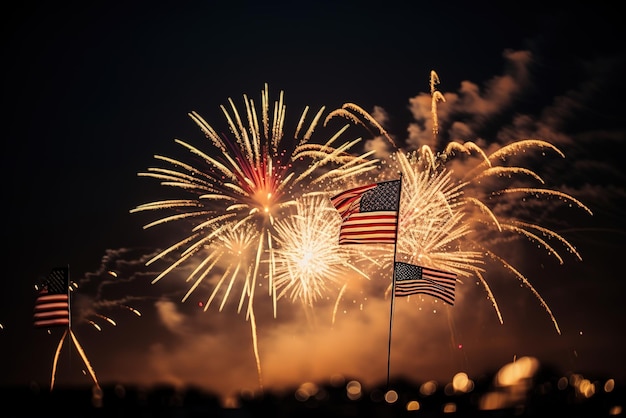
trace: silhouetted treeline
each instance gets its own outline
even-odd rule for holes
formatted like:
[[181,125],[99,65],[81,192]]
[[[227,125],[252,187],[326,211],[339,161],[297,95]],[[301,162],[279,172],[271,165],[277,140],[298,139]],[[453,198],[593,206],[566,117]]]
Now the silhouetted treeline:
[[[97,390],[90,386],[78,387],[57,386],[51,391],[33,384],[22,387],[0,387],[0,416],[4,418],[46,418],[50,417],[77,418],[103,417],[120,418],[189,418],[212,417],[237,418],[270,417],[326,418],[335,417],[510,417],[605,417],[626,416],[624,411],[626,395],[623,381],[606,386],[607,379],[585,379],[585,384],[564,383],[566,377],[543,370],[521,387],[505,387],[494,384],[493,376],[485,376],[474,381],[470,391],[455,391],[442,385],[430,394],[422,390],[422,385],[399,380],[377,387],[350,393],[345,383],[339,384],[316,384],[314,393],[303,394],[300,387],[279,392],[265,391],[256,395],[243,394],[235,400],[236,406],[225,407],[217,395],[192,387],[183,390],[166,385],[143,388],[118,385],[104,386]],[[385,399],[390,388],[396,397]],[[484,402],[488,397],[492,402]]]

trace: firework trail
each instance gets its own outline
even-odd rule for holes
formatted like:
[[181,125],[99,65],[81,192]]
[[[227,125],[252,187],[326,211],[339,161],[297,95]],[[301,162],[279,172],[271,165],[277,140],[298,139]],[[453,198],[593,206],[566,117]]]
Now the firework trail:
[[441,101],[445,102],[445,98],[443,94],[436,89],[436,85],[440,83],[439,78],[435,71],[431,71],[430,78],[431,107],[431,111],[433,122],[432,132],[434,137],[436,137],[438,133],[439,127],[437,112],[437,102]]
[[88,312],[81,312],[81,318],[88,323],[98,331],[102,331],[102,326],[94,320],[85,316],[91,316],[105,321],[113,326],[117,326],[117,322],[112,318],[96,311],[99,308],[105,307],[109,309],[113,307],[128,310],[134,314],[139,317],[142,316],[140,311],[130,306],[125,305],[120,302],[112,302],[102,303],[94,302],[91,308],[86,311]]
[[88,359],[83,349],[71,328],[67,328],[64,332],[59,342],[53,359],[51,384],[50,389],[52,390],[54,387],[58,362],[61,350],[63,346],[64,341],[68,335],[68,333],[71,338],[71,340],[86,366],[89,373],[94,382],[96,389],[99,390],[101,389],[97,380],[95,372]]
[[142,316],[141,312],[131,305],[135,302],[146,300],[144,296],[129,296],[126,292],[132,282],[145,276],[150,276],[150,273],[142,272],[141,268],[147,257],[142,254],[143,249],[121,249],[113,250],[109,249],[101,260],[101,264],[95,272],[87,272],[80,280],[70,282],[70,289],[74,295],[73,311],[75,324],[86,323],[98,331],[103,331],[102,323],[108,326],[117,326],[119,320],[111,317],[112,312],[120,311],[130,313],[138,317]]
[[[325,143],[312,143],[311,138],[325,111],[324,106],[310,119],[308,106],[303,110],[292,137],[285,133],[286,108],[283,91],[271,108],[267,83],[261,93],[261,107],[244,95],[243,112],[228,98],[229,106],[220,106],[228,126],[229,134],[220,134],[196,112],[188,114],[210,141],[206,151],[179,139],[174,140],[191,154],[191,163],[160,155],[153,156],[166,167],[152,167],[137,175],[154,179],[177,195],[170,199],[143,204],[132,209],[130,213],[159,211],[165,215],[145,225],[144,230],[159,225],[176,223],[186,235],[149,260],[147,266],[159,261],[169,263],[153,281],[154,284],[173,271],[190,270],[185,280],[192,285],[183,300],[203,285],[213,286],[213,290],[206,302],[205,311],[215,301],[221,299],[220,310],[235,291],[240,292],[237,312],[245,307],[246,318],[251,324],[253,338],[256,342],[256,323],[254,315],[254,299],[261,280],[267,280],[267,290],[276,317],[277,286],[275,277],[277,240],[282,230],[275,230],[275,223],[288,215],[296,204],[295,199],[305,193],[317,191],[374,170],[378,161],[370,158],[374,151],[356,155],[351,154],[361,138],[343,142],[339,139],[350,125],[335,131]],[[254,349],[260,371],[258,348],[255,342]]]
[[[521,155],[527,156],[537,149],[544,155],[549,152],[564,159],[564,153],[548,142],[536,139],[523,139],[507,145],[488,155],[474,142],[450,142],[441,153],[426,145],[412,152],[405,152],[398,147],[393,139],[371,115],[355,104],[347,103],[327,116],[326,122],[334,117],[346,118],[367,128],[374,127],[393,149],[380,177],[397,178],[399,172],[403,174],[403,187],[400,207],[397,258],[408,263],[423,265],[455,273],[460,279],[476,277],[484,288],[501,324],[503,320],[498,304],[485,275],[488,261],[501,265],[529,289],[547,312],[557,332],[561,333],[558,323],[548,305],[526,277],[511,263],[498,254],[497,239],[524,238],[538,245],[563,264],[562,251],[566,251],[581,259],[574,246],[556,232],[531,220],[525,220],[511,215],[507,208],[530,204],[531,198],[543,205],[548,205],[556,200],[581,209],[591,215],[591,211],[581,202],[566,193],[543,187],[545,181],[531,169],[515,165],[515,157]],[[437,133],[436,102],[444,97],[433,87],[440,81],[433,71],[431,77],[432,112],[434,120],[433,133]]]

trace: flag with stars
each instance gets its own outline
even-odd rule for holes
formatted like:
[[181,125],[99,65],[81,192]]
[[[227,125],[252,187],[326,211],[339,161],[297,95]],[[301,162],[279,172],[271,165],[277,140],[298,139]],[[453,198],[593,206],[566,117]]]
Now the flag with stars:
[[37,296],[34,311],[34,326],[38,328],[49,328],[54,327],[69,326],[70,322],[69,297],[69,267],[60,267],[52,270],[44,282]]
[[400,180],[388,181],[370,184],[345,191],[331,198],[331,202],[339,213],[342,219],[339,236],[339,244],[394,244],[396,240],[401,182]]
[[395,262],[394,266],[395,296],[407,296],[415,294],[426,294],[443,300],[449,304],[454,306],[455,296],[455,290],[456,274],[401,262]]

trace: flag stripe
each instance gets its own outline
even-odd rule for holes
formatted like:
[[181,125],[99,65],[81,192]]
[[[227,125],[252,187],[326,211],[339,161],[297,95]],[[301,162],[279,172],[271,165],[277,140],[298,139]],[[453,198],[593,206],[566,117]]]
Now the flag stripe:
[[342,222],[339,232],[339,244],[394,244],[396,240],[400,187],[400,180],[394,180],[385,182],[366,185],[345,191],[331,198],[331,202],[342,218]]
[[439,289],[443,292],[448,292],[453,293],[455,289],[453,285],[447,285],[449,286],[442,285],[434,281],[425,279],[411,279],[407,280],[397,281],[397,286],[401,286],[403,288],[407,289],[413,286],[417,287],[422,286],[430,286]]
[[371,225],[377,226],[378,225],[397,225],[397,217],[395,212],[376,211],[378,212],[360,213],[356,213],[352,215],[342,223],[346,225],[357,224],[362,224],[366,222],[368,226]]
[[400,297],[404,296],[408,296],[416,294],[426,294],[443,300],[451,305],[454,305],[454,294],[448,290],[442,288],[432,283],[420,283],[417,281],[409,281],[401,284],[397,284],[395,294]]
[[66,294],[47,294],[43,293],[45,294],[41,294],[37,297],[37,301],[36,307],[42,304],[51,303],[59,303],[59,302],[68,304],[67,303],[68,299],[68,295]]
[[59,317],[64,315],[67,314],[67,310],[66,310],[61,307],[59,310],[51,310],[43,312],[38,312],[34,314],[34,318],[38,320],[54,318],[54,317],[59,316]]
[[339,244],[394,244],[396,239],[385,237],[376,237],[366,238],[361,237],[357,238],[344,238],[340,239]]
[[45,303],[41,304],[41,303],[36,306],[35,311],[39,313],[52,310],[65,309],[67,309],[68,304],[66,303],[68,302],[62,303],[64,302],[59,302],[57,303]]
[[63,318],[59,318],[48,320],[43,320],[35,321],[35,326],[39,328],[46,328],[51,327],[64,326],[69,325],[69,320],[67,317]]
[[360,198],[363,193],[376,187],[376,184],[372,184],[363,186],[345,191],[331,198],[331,202],[342,215],[354,204],[356,200]]
[[455,297],[456,274],[401,262],[394,263],[395,296],[409,296],[415,294],[426,294],[443,300],[451,305],[454,305]]

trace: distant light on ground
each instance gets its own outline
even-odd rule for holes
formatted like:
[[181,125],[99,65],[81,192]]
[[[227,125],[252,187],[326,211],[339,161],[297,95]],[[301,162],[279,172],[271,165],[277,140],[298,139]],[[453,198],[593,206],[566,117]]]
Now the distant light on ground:
[[395,403],[398,399],[398,394],[397,392],[393,390],[390,390],[385,393],[385,401],[390,404]]

